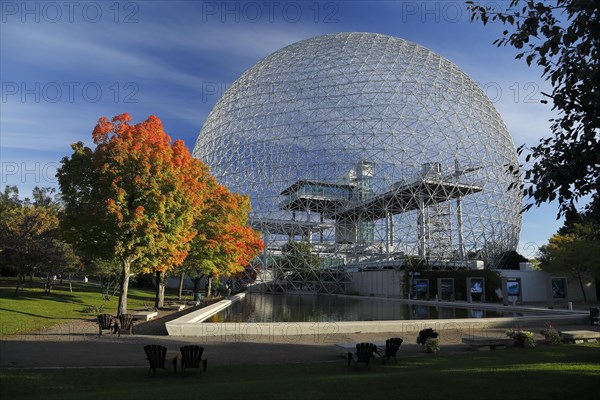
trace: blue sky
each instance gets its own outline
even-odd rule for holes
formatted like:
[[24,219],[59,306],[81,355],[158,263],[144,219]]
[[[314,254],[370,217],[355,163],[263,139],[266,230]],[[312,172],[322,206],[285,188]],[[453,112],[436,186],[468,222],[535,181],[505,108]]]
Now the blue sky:
[[[549,132],[550,106],[539,103],[542,91],[549,91],[549,86],[540,76],[540,70],[513,58],[517,52],[511,48],[498,48],[492,43],[505,29],[498,22],[483,28],[480,22],[471,23],[463,1],[254,1],[250,2],[192,1],[122,1],[28,2],[3,0],[1,4],[0,39],[0,142],[1,186],[18,185],[22,196],[28,196],[34,186],[58,186],[54,174],[61,158],[70,154],[70,144],[80,140],[91,146],[91,133],[98,117],[130,112],[135,123],[157,114],[173,139],[183,139],[191,150],[206,117],[222,93],[247,69],[271,53],[294,42],[321,34],[349,31],[376,32],[414,41],[442,55],[457,65],[482,86],[502,116],[516,145],[532,145]],[[531,256],[563,223],[555,220],[557,204],[550,204],[532,210],[524,215],[519,252]],[[500,8],[502,1],[486,3]]]

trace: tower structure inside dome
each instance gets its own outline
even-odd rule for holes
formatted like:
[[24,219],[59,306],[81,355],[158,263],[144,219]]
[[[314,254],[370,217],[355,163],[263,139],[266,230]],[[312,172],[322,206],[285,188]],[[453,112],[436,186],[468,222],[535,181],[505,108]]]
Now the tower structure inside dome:
[[[389,189],[382,193],[375,193],[372,187],[373,172],[373,163],[361,159],[349,175],[347,184],[304,180],[299,180],[279,193],[285,198],[279,203],[279,209],[293,212],[291,221],[279,221],[279,229],[270,228],[270,232],[285,235],[292,241],[299,234],[303,240],[313,244],[313,234],[319,234],[318,243],[324,243],[323,231],[331,229],[335,230],[335,243],[371,247],[374,243],[374,227],[376,221],[385,220],[385,234],[384,238],[385,254],[390,258],[394,243],[393,219],[396,214],[417,210],[418,246],[418,257],[425,258],[432,255],[439,258],[440,254],[439,247],[444,238],[450,236],[449,231],[451,227],[440,220],[440,209],[443,203],[456,200],[456,221],[462,221],[462,212],[461,201],[465,196],[480,192],[484,188],[458,179],[464,174],[477,169],[460,170],[457,163],[455,172],[448,176],[441,175],[440,163],[424,164],[421,177],[411,182],[396,182]],[[458,224],[458,260],[466,262],[463,239],[462,224]],[[260,218],[251,221],[255,228],[262,231],[269,229]],[[310,223],[311,214],[316,215],[317,221]],[[305,214],[300,222],[296,219],[300,213]],[[433,237],[441,231],[441,237]],[[350,248],[351,255],[354,248]]]

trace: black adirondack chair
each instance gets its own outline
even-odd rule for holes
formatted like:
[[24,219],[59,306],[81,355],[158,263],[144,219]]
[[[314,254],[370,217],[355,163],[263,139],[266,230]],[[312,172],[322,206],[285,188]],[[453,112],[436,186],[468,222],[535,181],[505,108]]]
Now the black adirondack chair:
[[109,314],[101,314],[97,316],[99,327],[99,335],[103,335],[102,334],[104,330],[108,330],[110,335],[111,334],[112,334],[114,330],[114,319],[113,315]]
[[121,314],[118,319],[119,321],[118,332],[118,336],[120,336],[122,331],[129,330],[129,333],[131,336],[134,323],[134,318],[132,314]]
[[200,368],[201,363],[203,367],[203,372],[206,372],[207,366],[207,359],[202,359],[204,348],[200,346],[196,345],[187,345],[180,348],[181,356],[181,363],[182,371],[188,368]]
[[382,354],[377,348],[376,352],[382,359],[384,362],[393,358],[397,364],[396,355],[404,339],[398,338],[391,338],[386,340],[386,345],[385,350]]
[[356,346],[356,353],[348,352],[348,363],[349,367],[353,362],[355,366],[359,363],[363,363],[367,366],[369,366],[370,361],[373,357],[373,355],[376,349],[375,345],[371,343],[358,343]]
[[161,345],[152,344],[144,346],[144,350],[147,356],[150,366],[150,371],[156,372],[158,368],[166,370],[172,366],[174,367],[174,371],[177,372],[177,356],[172,359],[168,364],[166,358],[167,348]]

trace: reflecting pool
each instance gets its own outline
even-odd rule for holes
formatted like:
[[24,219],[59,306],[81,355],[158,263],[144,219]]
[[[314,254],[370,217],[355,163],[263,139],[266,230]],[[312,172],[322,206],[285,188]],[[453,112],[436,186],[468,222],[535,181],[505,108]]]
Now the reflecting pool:
[[317,322],[350,321],[403,320],[433,319],[474,318],[509,317],[522,316],[526,313],[510,311],[483,310],[451,307],[451,303],[442,303],[438,306],[428,306],[402,303],[398,301],[367,298],[363,297],[308,294],[265,294],[251,293],[225,310],[214,315],[205,321],[214,323],[225,322]]

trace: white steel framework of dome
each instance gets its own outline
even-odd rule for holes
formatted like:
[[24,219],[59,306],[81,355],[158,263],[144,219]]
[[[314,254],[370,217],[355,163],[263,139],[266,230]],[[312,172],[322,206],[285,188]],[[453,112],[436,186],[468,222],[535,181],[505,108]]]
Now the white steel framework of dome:
[[[518,166],[517,153],[506,127],[496,109],[476,83],[450,61],[420,45],[389,36],[367,33],[340,33],[311,38],[280,49],[253,66],[231,85],[210,113],[198,137],[193,154],[207,163],[219,181],[238,193],[249,194],[252,206],[250,224],[262,232],[267,248],[261,259],[263,271],[272,270],[272,278],[285,290],[303,289],[307,282],[319,282],[322,290],[338,292],[346,277],[329,271],[400,267],[413,256],[440,268],[462,268],[474,259],[484,260],[489,268],[501,253],[517,247],[521,221],[522,196],[514,175],[507,173],[508,166]],[[290,241],[307,241],[317,262],[309,262],[309,274],[291,274],[284,267]]]

